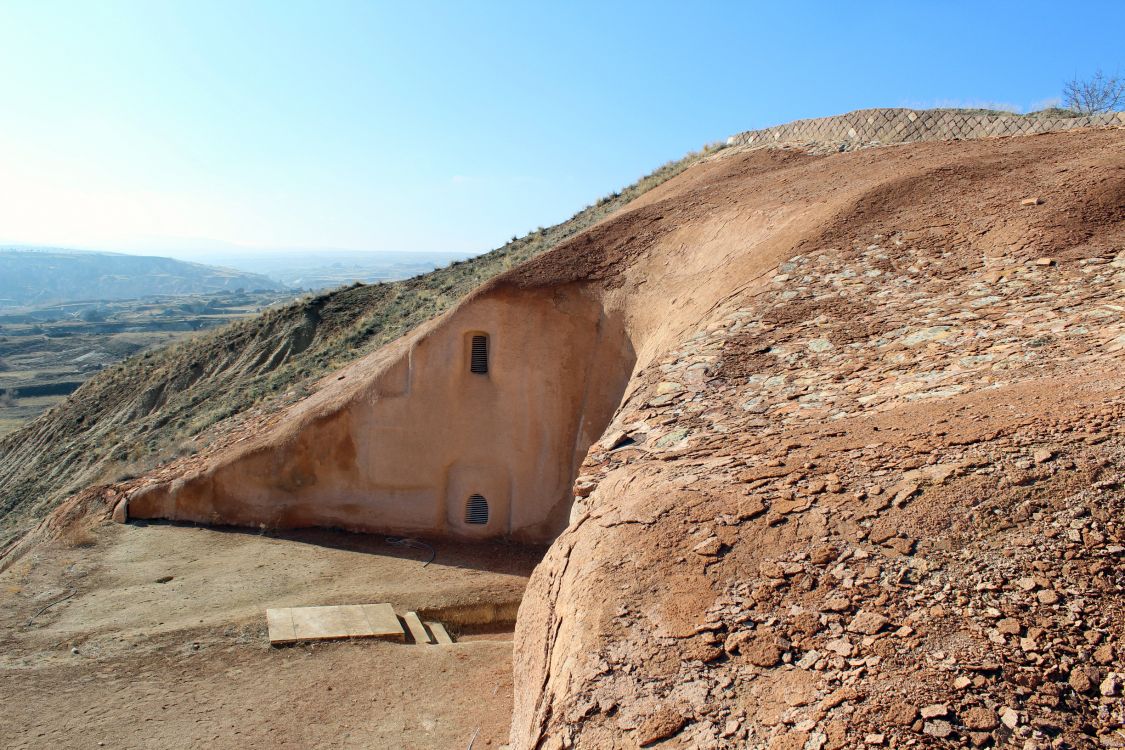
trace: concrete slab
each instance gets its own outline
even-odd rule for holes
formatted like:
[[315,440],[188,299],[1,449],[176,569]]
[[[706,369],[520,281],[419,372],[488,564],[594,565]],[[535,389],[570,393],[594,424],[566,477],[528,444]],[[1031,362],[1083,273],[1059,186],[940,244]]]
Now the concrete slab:
[[297,640],[293,622],[291,609],[267,609],[266,613],[269,636],[271,644],[293,643]]
[[318,640],[371,637],[401,641],[405,639],[405,632],[390,604],[328,606],[266,609],[270,643],[276,645],[305,640]]
[[419,644],[433,644],[432,639],[416,612],[410,611],[405,614],[403,618],[415,642]]
[[442,624],[437,622],[427,622],[426,625],[433,635],[438,645],[450,645],[454,642]]

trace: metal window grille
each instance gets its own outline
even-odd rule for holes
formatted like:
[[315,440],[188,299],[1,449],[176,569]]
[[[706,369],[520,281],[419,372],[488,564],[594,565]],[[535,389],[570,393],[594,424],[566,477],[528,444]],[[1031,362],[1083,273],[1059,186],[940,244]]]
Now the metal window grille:
[[481,494],[473,494],[469,497],[466,507],[465,520],[467,524],[478,525],[487,525],[489,517],[489,509],[487,500]]
[[488,337],[485,335],[473,335],[471,343],[470,371],[473,373],[482,374],[488,374]]

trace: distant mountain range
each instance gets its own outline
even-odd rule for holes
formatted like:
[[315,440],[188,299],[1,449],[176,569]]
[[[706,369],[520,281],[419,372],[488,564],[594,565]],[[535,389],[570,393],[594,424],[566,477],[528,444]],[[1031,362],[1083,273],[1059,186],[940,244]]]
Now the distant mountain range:
[[287,286],[261,274],[158,257],[50,248],[10,248],[0,248],[0,307],[35,306],[87,300],[120,300],[162,295],[206,294],[226,291],[285,290]]
[[[190,254],[191,260],[263,274],[290,287],[303,290],[317,290],[337,287],[355,282],[371,283],[409,278],[469,257],[466,253],[442,252],[360,251],[330,249],[309,249],[305,250],[283,249],[250,251],[235,249],[217,251],[204,251]],[[174,252],[170,254],[186,259],[187,255],[179,255]]]
[[246,291],[317,290],[339,287],[358,281],[369,283],[402,279],[425,273],[466,257],[465,253],[425,252],[310,250],[247,251],[229,250],[195,253],[198,261],[108,252],[42,247],[0,246],[0,308],[52,305],[83,301],[109,301],[159,296],[205,294],[242,289]]

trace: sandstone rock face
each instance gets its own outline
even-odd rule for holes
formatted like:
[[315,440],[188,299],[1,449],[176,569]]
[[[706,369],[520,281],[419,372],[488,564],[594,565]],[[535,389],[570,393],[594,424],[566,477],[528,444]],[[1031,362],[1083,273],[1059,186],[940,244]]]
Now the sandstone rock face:
[[811,158],[790,153],[730,154],[691,170],[646,198],[631,213],[590,232],[581,248],[597,258],[609,305],[619,304],[638,359],[622,403],[606,431],[631,438],[594,444],[577,477],[585,495],[532,579],[517,622],[513,748],[626,748],[653,741],[681,748],[849,748],[863,746],[1115,746],[1125,717],[1118,676],[1104,678],[1125,634],[1125,596],[1119,571],[1125,549],[1125,398],[1125,134],[1120,130],[951,144],[921,144]]
[[[600,436],[620,398],[633,363],[633,353],[620,321],[606,314],[598,299],[576,286],[548,291],[495,289],[480,294],[426,328],[352,366],[268,433],[233,449],[192,473],[142,487],[128,499],[128,516],[134,518],[171,518],[223,524],[280,527],[322,526],[465,537],[507,536],[532,541],[549,541],[567,524],[574,474],[589,445]],[[487,372],[472,372],[473,337],[484,337]],[[467,505],[474,495],[485,511],[473,517]]]

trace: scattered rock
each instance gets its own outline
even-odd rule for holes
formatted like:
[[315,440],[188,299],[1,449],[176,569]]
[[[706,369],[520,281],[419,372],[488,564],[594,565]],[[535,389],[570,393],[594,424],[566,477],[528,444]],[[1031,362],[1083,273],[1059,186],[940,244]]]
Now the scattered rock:
[[952,734],[953,730],[952,724],[944,720],[937,719],[925,722],[923,730],[924,734],[940,738],[947,738]]
[[1007,635],[1018,635],[1022,632],[1022,627],[1018,620],[1011,618],[1003,618],[997,624],[997,630],[1001,633]]
[[712,557],[718,556],[722,546],[721,542],[717,537],[713,536],[697,544],[692,548],[695,553],[701,556]]
[[810,561],[816,565],[824,565],[835,559],[838,553],[836,548],[832,545],[828,544],[816,548],[810,554]]
[[905,702],[899,702],[891,705],[886,709],[885,714],[887,721],[893,725],[904,726],[908,726],[912,724],[918,714],[918,709],[915,705]]
[[678,734],[687,723],[687,718],[670,708],[662,708],[646,719],[637,729],[636,736],[639,746],[645,747]]
[[750,641],[740,648],[740,652],[753,664],[760,667],[772,667],[781,662],[782,649],[773,635],[768,633],[762,633],[754,636]]
[[738,514],[740,520],[750,520],[764,513],[767,509],[766,504],[757,496],[744,498],[739,501]]
[[982,706],[974,706],[962,712],[962,722],[967,728],[975,730],[991,730],[999,726],[999,720],[997,714],[993,711]]
[[909,538],[895,537],[885,544],[902,556],[909,555],[913,552],[915,544],[914,540]]
[[1079,667],[1071,671],[1068,680],[1068,684],[1078,693],[1086,693],[1091,691],[1098,682],[1099,676],[1092,670],[1087,668]]
[[968,733],[971,744],[975,747],[984,747],[992,742],[992,735],[988,732],[977,731]]
[[878,613],[861,610],[854,616],[847,629],[852,632],[858,632],[867,635],[874,635],[883,629],[890,622],[886,617]]
[[623,430],[616,430],[607,434],[601,444],[604,450],[610,451],[618,447],[630,439],[629,433]]

